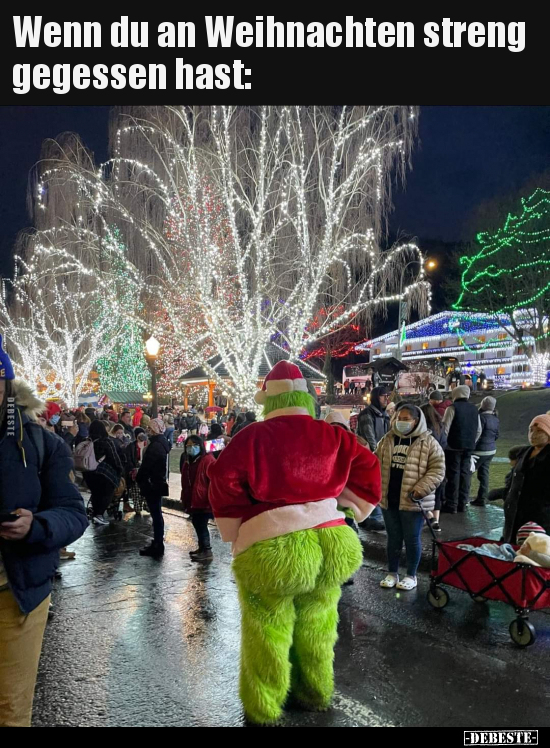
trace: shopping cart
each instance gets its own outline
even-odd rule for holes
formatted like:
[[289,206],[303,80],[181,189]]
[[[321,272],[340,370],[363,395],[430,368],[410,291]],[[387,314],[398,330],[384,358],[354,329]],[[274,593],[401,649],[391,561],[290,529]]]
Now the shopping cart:
[[517,617],[510,623],[509,632],[513,642],[522,648],[533,644],[536,638],[535,627],[527,620],[531,611],[550,608],[550,570],[526,564],[511,562],[480,554],[472,550],[466,550],[457,546],[469,545],[477,548],[485,543],[496,543],[492,540],[478,536],[442,542],[436,536],[420,502],[418,502],[432,535],[432,564],[430,578],[430,585],[427,596],[428,601],[434,609],[444,609],[450,601],[449,593],[440,585],[443,584],[466,591],[475,602],[483,603],[489,600],[497,600],[508,604],[515,610]]

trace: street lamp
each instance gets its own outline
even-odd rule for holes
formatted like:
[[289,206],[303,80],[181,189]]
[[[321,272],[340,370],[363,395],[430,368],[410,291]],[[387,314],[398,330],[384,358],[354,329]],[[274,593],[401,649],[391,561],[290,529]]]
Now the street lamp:
[[[403,295],[403,286],[405,273],[409,266],[416,264],[422,264],[422,261],[415,259],[405,265],[402,270],[400,279],[399,302],[398,338],[396,358],[400,361],[402,360],[402,326],[404,325],[407,311],[407,303],[402,301]],[[425,263],[425,267],[429,270],[434,270],[437,266],[437,262],[431,258]]]
[[146,342],[147,360],[151,372],[152,410],[152,418],[158,418],[158,397],[156,371],[156,362],[160,347],[160,342],[153,336]]

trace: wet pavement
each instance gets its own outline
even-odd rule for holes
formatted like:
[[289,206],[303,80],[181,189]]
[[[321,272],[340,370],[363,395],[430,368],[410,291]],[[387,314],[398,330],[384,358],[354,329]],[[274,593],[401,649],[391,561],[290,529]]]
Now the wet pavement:
[[[35,726],[245,726],[238,696],[239,612],[229,550],[213,529],[214,562],[205,565],[191,562],[187,553],[195,546],[193,527],[177,511],[166,509],[167,551],[161,562],[139,557],[137,552],[151,536],[150,517],[129,515],[121,522],[89,530],[73,547],[78,559],[62,564],[63,579],[57,582],[54,594],[55,614],[47,628],[35,702]],[[510,607],[495,602],[475,604],[466,594],[449,588],[451,603],[442,611],[433,611],[426,602],[427,572],[421,572],[418,591],[398,594],[377,587],[384,572],[384,535],[362,533],[366,557],[353,586],[344,587],[341,604],[340,637],[336,653],[336,695],[332,709],[323,715],[288,710],[283,726],[394,726],[541,727],[550,725],[550,616],[542,612],[530,616],[538,635],[534,645],[521,651],[509,640],[508,627],[515,614]],[[501,510],[491,507],[445,518],[443,538],[465,537],[478,532],[496,538],[503,519]],[[428,569],[429,538],[426,532],[422,569]]]

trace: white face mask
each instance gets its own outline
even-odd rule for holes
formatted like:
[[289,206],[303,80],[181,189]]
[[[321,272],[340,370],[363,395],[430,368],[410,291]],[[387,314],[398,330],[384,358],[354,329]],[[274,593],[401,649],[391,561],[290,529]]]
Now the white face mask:
[[408,434],[414,429],[415,423],[414,421],[410,421],[396,420],[395,424],[396,430],[402,434]]

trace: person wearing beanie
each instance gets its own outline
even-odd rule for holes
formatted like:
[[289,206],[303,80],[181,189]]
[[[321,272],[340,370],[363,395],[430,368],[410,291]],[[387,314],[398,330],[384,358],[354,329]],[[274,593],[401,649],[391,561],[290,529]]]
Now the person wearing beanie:
[[248,721],[255,724],[277,724],[289,695],[305,709],[317,711],[328,709],[334,690],[333,664],[341,587],[362,564],[362,546],[356,534],[348,527],[338,505],[353,509],[357,519],[364,519],[380,501],[380,471],[377,457],[358,443],[353,433],[315,418],[315,405],[299,367],[284,360],[273,366],[255,400],[264,406],[262,422],[252,423],[230,442],[209,469],[210,501],[222,539],[233,544],[233,568],[238,585],[242,618],[240,695]]
[[534,522],[527,522],[519,529],[516,538],[516,543],[519,547],[524,543],[531,533],[542,534],[546,534],[544,528]]
[[451,400],[444,398],[442,392],[435,390],[429,394],[429,403],[437,412],[442,420],[448,407],[452,404]]
[[475,405],[469,402],[470,388],[466,385],[458,385],[452,392],[452,403],[446,410],[443,419],[443,427],[447,435],[447,447],[445,452],[447,484],[445,490],[445,503],[440,511],[453,514],[458,511],[463,512],[468,504],[471,481],[471,458],[482,432],[481,422],[478,411]]
[[500,424],[496,407],[497,402],[495,398],[491,396],[486,396],[480,404],[479,413],[482,428],[482,432],[478,440],[474,453],[477,457],[476,469],[479,482],[478,494],[476,500],[471,502],[472,506],[485,506],[489,495],[489,472],[491,463],[496,452],[496,442],[499,437],[499,428]]
[[[357,425],[357,434],[367,442],[371,451],[375,452],[378,444],[388,431],[390,427],[390,417],[387,411],[389,400],[389,393],[386,387],[378,386],[372,389],[370,403],[359,414]],[[375,510],[368,519],[360,524],[363,529],[375,532],[384,532],[385,528],[381,509],[378,505]]]
[[550,474],[550,415],[544,414],[536,417],[531,421],[528,434],[530,446],[526,447],[519,453],[508,493],[504,503],[504,515],[505,519],[503,537],[505,542],[514,543],[520,528],[527,522],[534,522],[544,528],[546,534],[550,534],[550,482],[547,478]]
[[149,443],[144,453],[142,463],[137,473],[136,480],[142,494],[145,498],[152,518],[154,538],[151,544],[140,550],[140,555],[156,558],[161,558],[164,554],[164,521],[162,511],[162,498],[169,495],[168,477],[169,471],[169,455],[172,447],[165,436],[166,427],[163,418],[159,416],[150,420],[147,429],[149,437]]
[[[428,428],[423,411],[415,405],[404,403],[397,407],[391,430],[379,444],[376,453],[380,461],[382,480],[382,498],[381,502],[388,538],[387,547],[388,573],[380,583],[383,588],[395,588],[408,591],[417,587],[416,574],[421,557],[422,548],[420,537],[425,518],[418,502],[420,499],[425,512],[431,512],[435,506],[435,492],[445,477],[445,458],[443,450]],[[406,553],[406,575],[399,581],[399,564],[404,542]]]
[[88,526],[83,500],[72,479],[73,462],[68,448],[59,437],[41,428],[36,420],[46,407],[35,395],[27,383],[15,377],[12,364],[3,347],[0,334],[0,514],[11,521],[0,522],[0,727],[30,727],[33,698],[44,631],[47,622],[52,582],[59,560],[60,549],[79,539]]

